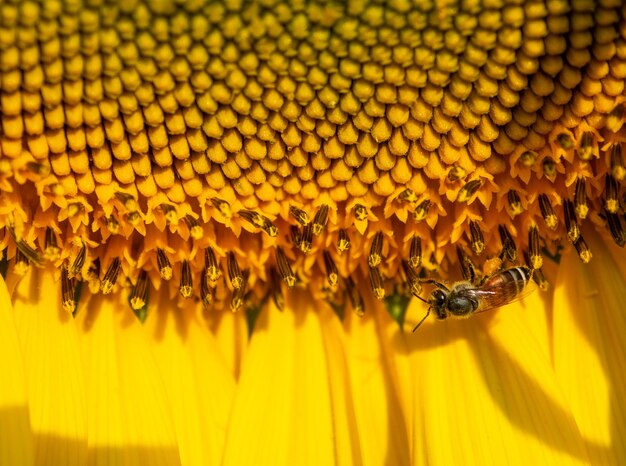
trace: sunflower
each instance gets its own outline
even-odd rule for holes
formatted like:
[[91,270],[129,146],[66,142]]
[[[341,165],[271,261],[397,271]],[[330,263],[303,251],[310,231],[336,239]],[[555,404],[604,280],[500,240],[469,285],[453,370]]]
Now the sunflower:
[[[621,308],[626,300],[624,163],[626,80],[626,9],[621,1],[477,2],[210,0],[14,1],[0,3],[0,344],[5,382],[0,385],[0,464],[396,464],[620,464],[626,457],[626,409],[621,401],[626,383],[626,318]],[[434,280],[452,283],[464,277],[479,283],[515,266],[529,274],[515,285],[533,293],[499,311],[485,312],[464,320],[426,318]]]

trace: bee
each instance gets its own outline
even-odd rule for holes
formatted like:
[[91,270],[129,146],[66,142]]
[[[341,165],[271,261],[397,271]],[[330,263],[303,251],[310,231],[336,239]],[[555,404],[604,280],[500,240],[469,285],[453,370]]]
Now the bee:
[[451,288],[437,281],[430,279],[420,280],[420,283],[432,284],[436,286],[428,299],[416,296],[421,300],[429,305],[426,315],[420,320],[413,330],[414,333],[430,314],[433,310],[439,320],[444,320],[449,317],[466,318],[478,313],[495,309],[522,298],[532,291],[531,283],[532,275],[532,270],[524,266],[517,266],[497,272],[481,280],[463,281],[454,283]]

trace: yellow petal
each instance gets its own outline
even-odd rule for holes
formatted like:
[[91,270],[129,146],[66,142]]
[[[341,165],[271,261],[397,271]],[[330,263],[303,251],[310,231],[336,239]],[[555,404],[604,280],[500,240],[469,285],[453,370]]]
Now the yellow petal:
[[313,307],[309,305],[310,299],[307,294],[291,292],[287,299],[285,311],[281,312],[272,304],[263,310],[257,321],[243,365],[240,380],[236,393],[228,431],[223,464],[230,465],[264,464],[281,465],[306,464],[319,465],[333,464],[334,456],[332,410],[328,384],[328,371],[326,363],[319,318]]
[[152,352],[151,344],[145,330],[122,297],[118,295],[83,296],[84,301],[79,309],[76,321],[80,334],[80,352],[83,356],[85,367],[88,419],[89,464],[126,464],[177,465],[180,461],[168,398]]
[[[216,340],[196,313],[197,307],[192,303],[184,309],[159,305],[158,310],[146,320],[146,329],[153,344],[153,349],[169,398],[175,425],[182,465],[212,465],[221,463],[226,431],[235,389],[234,376],[221,353]],[[167,290],[161,294],[162,302],[166,302]]]
[[15,329],[12,306],[4,280],[0,277],[0,354],[2,358],[2,370],[4,383],[0,383],[0,464],[28,465],[33,463],[33,437],[30,429],[29,414],[25,384],[22,358]]
[[555,371],[563,389],[565,398],[570,405],[582,435],[590,445],[590,454],[593,464],[621,464],[626,456],[626,408],[624,404],[626,381],[626,351],[624,345],[626,334],[626,316],[623,311],[626,300],[626,279],[615,263],[624,261],[624,250],[611,254],[596,233],[585,236],[594,255],[593,261],[583,266],[575,254],[564,254],[559,272],[554,301],[554,361]]
[[55,283],[52,270],[44,270],[31,267],[24,279],[18,283],[13,294],[15,323],[18,337],[23,356],[31,425],[34,434],[35,464],[84,464],[87,456],[87,431],[84,375],[75,323],[70,315],[61,307],[61,288],[59,283]]
[[[235,378],[238,379],[240,375],[242,362],[245,356],[248,344],[248,327],[245,314],[241,312],[218,312],[217,315],[210,315],[208,319],[210,323],[210,328],[215,337],[219,347],[219,351],[224,357]],[[206,312],[213,312],[211,310]]]
[[[488,313],[463,320],[431,321],[424,325],[414,334],[408,335],[414,370],[414,409],[415,435],[413,444],[414,464],[444,465],[457,464],[469,465],[504,464],[586,464],[587,455],[572,415],[567,408],[555,379],[546,353],[526,326],[522,314],[525,310],[525,303],[515,303],[498,312]],[[419,311],[411,310],[416,316],[424,311],[422,303],[415,303]]]

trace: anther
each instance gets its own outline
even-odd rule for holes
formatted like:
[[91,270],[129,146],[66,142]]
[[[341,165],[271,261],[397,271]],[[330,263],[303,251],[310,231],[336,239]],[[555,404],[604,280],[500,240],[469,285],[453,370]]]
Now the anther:
[[367,219],[368,217],[368,213],[366,207],[360,204],[356,204],[354,207],[354,215],[356,220],[362,221]]
[[430,208],[431,206],[431,201],[427,199],[426,199],[419,204],[413,212],[413,216],[416,221],[420,221],[424,220],[427,216]]
[[225,218],[230,219],[232,216],[232,210],[230,204],[226,201],[219,198],[212,198],[211,201],[213,205]]
[[142,309],[147,304],[149,288],[149,284],[147,272],[145,270],[141,270],[138,277],[136,282],[132,289],[129,301],[132,309],[138,311]]
[[519,159],[520,163],[526,167],[530,168],[534,166],[536,162],[537,157],[537,153],[533,151],[524,151],[526,152],[522,153]]
[[121,261],[119,257],[115,257],[110,264],[107,269],[101,283],[101,290],[103,294],[108,294],[112,291],[115,284],[116,283],[121,266]]
[[555,176],[556,174],[556,165],[555,161],[551,158],[547,157],[543,159],[542,165],[543,173],[547,176],[545,177],[551,178]]
[[474,283],[476,275],[475,266],[469,257],[465,253],[461,247],[457,245],[456,248],[457,257],[461,268],[463,279]]
[[350,247],[350,239],[346,230],[342,229],[340,229],[338,233],[337,250],[338,248],[339,253],[341,253],[347,251]]
[[157,264],[160,275],[163,280],[170,280],[172,276],[172,267],[170,262],[163,249],[157,247]]
[[575,187],[575,196],[574,201],[575,211],[577,215],[580,219],[585,219],[588,213],[589,209],[587,203],[586,182],[584,177],[578,177]]
[[233,252],[229,252],[227,262],[229,277],[231,284],[234,289],[238,289],[242,287],[243,283],[243,277],[235,256]]
[[46,227],[45,235],[44,252],[44,258],[50,261],[56,261],[60,256],[61,249],[59,247],[57,241],[56,236],[52,228]]
[[262,227],[263,231],[271,237],[277,237],[278,235],[278,229],[273,222],[266,217],[263,217],[264,221]]
[[354,312],[360,317],[364,315],[364,303],[361,295],[352,278],[350,276],[345,280],[347,292]]
[[534,270],[541,268],[543,264],[543,259],[540,253],[539,235],[537,225],[532,225],[529,229],[528,239],[529,247],[528,258],[527,262],[530,268]]
[[26,240],[20,239],[18,240],[13,229],[9,227],[9,232],[15,242],[17,250],[23,254],[28,260],[30,262],[37,266],[41,266],[41,258],[38,252],[25,241]]
[[626,175],[626,169],[624,166],[622,154],[622,145],[619,143],[615,143],[611,148],[610,167],[611,165],[611,175],[618,181],[623,180]]
[[516,190],[509,190],[507,197],[510,215],[513,217],[522,213],[523,209],[520,197]]
[[164,203],[159,206],[164,214],[165,219],[168,224],[174,225],[178,223],[179,219],[178,213],[175,207],[172,205]]
[[25,275],[29,268],[30,262],[27,256],[17,247],[15,255],[15,262],[13,270],[15,274],[20,276]]
[[302,228],[302,232],[299,236],[299,248],[303,253],[308,254],[311,250],[313,239],[313,227],[311,223]]
[[288,259],[282,247],[277,246],[275,253],[278,270],[281,277],[288,287],[293,287],[296,283],[296,278]]
[[623,228],[620,220],[617,214],[606,212],[607,224],[612,237],[614,241],[619,247],[623,247],[626,243],[626,232]]
[[591,260],[592,256],[591,252],[588,247],[582,235],[580,235],[576,242],[575,241],[574,246],[580,258],[583,263],[587,263]]
[[468,182],[461,188],[458,194],[457,199],[458,202],[468,202],[472,197],[479,189],[482,185],[482,181],[480,179],[476,179]]
[[369,270],[370,285],[373,293],[376,299],[380,300],[384,299],[385,295],[385,291],[384,286],[383,279],[378,267],[370,267]]
[[300,225],[305,226],[309,224],[310,222],[307,212],[299,208],[294,206],[290,206],[289,211],[290,214]]
[[328,251],[324,250],[323,255],[326,272],[328,284],[332,288],[336,287],[338,280],[339,276],[337,267],[332,258],[332,257]]
[[204,307],[206,308],[213,304],[214,300],[214,288],[210,286],[209,281],[208,272],[205,266],[201,278],[201,299]]
[[412,295],[417,297],[421,295],[422,289],[419,278],[414,269],[410,265],[409,263],[403,260],[402,262],[402,266],[406,277],[406,281],[410,291]]
[[618,186],[617,182],[613,176],[607,174],[605,177],[605,208],[608,212],[612,213],[616,213],[619,208],[618,191]]
[[80,276],[83,267],[85,263],[86,255],[86,245],[83,243],[77,255],[72,264],[71,268],[71,272],[72,276]]
[[238,310],[243,306],[245,297],[247,290],[247,284],[249,276],[249,270],[246,269],[243,273],[241,277],[241,286],[234,289],[230,305],[232,311],[234,312]]
[[280,283],[280,278],[277,271],[274,267],[270,267],[269,273],[270,277],[270,292],[273,300],[275,304],[280,311],[284,311],[284,297],[282,291]]
[[117,234],[119,231],[120,227],[118,222],[116,218],[112,216],[106,218],[107,226],[107,228],[111,234]]
[[409,255],[408,264],[411,268],[416,269],[421,265],[422,257],[422,248],[421,239],[418,235],[413,235],[411,241],[409,251]]
[[410,203],[414,203],[417,202],[417,196],[415,192],[411,189],[407,188],[398,195],[398,199],[404,202]]
[[188,260],[183,260],[181,264],[181,275],[179,287],[179,291],[181,295],[185,298],[190,298],[193,294],[193,285],[191,269]]
[[75,295],[75,283],[73,279],[69,275],[67,267],[64,264],[61,268],[61,282],[62,304],[63,308],[69,313],[72,314],[75,310],[76,306]]
[[467,172],[464,168],[454,165],[448,172],[447,177],[447,181],[451,183],[453,183],[466,177],[467,176]]
[[197,219],[188,214],[184,217],[187,224],[192,238],[197,240],[203,237],[204,232],[203,227],[199,225]]
[[483,252],[485,245],[483,234],[478,223],[474,220],[470,220],[469,224],[470,238],[470,246],[473,252],[477,255],[479,255]]
[[580,228],[577,221],[576,217],[575,210],[573,203],[569,200],[564,200],[563,203],[566,231],[570,241],[575,242],[580,234]]
[[570,135],[566,133],[560,133],[557,137],[557,142],[561,148],[567,150],[572,148],[574,144],[574,142]]
[[126,222],[131,225],[133,226],[137,226],[140,222],[141,220],[141,216],[139,212],[138,211],[134,211],[132,212],[128,212],[125,216]]
[[269,236],[274,237],[278,236],[278,231],[276,226],[266,217],[256,212],[248,210],[242,210],[238,211],[239,215],[251,224],[265,231]]
[[590,131],[585,131],[582,136],[577,151],[578,158],[584,161],[590,160],[593,156],[593,135]]
[[137,200],[130,194],[119,191],[116,191],[114,195],[124,206],[128,211],[134,211],[138,209]]
[[542,216],[545,222],[547,227],[553,230],[557,229],[558,223],[558,219],[553,209],[549,199],[547,195],[541,194],[539,197],[539,204]]
[[329,209],[328,205],[323,204],[319,208],[314,217],[312,224],[312,229],[313,235],[317,236],[321,234],[326,225],[328,221],[328,215]]
[[218,279],[220,275],[219,265],[215,254],[212,248],[210,247],[205,249],[205,271],[207,279],[212,283],[212,287],[214,287],[215,283]]
[[532,277],[533,280],[538,286],[542,291],[547,291],[549,287],[549,284],[541,268],[538,268],[533,270]]
[[368,263],[370,267],[375,267],[379,265],[382,261],[383,237],[382,231],[379,231],[374,235],[370,249],[368,259]]
[[501,240],[504,254],[507,259],[511,262],[516,261],[517,257],[517,252],[515,243],[510,233],[507,228],[503,225],[499,225],[498,230]]

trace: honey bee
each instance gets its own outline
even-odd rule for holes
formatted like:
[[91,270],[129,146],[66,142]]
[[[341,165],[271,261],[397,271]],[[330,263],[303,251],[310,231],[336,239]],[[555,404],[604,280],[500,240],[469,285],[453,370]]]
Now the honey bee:
[[532,270],[524,266],[517,266],[497,272],[479,281],[462,281],[454,283],[451,288],[437,281],[430,279],[420,280],[420,283],[436,285],[436,289],[432,291],[428,299],[416,296],[421,300],[429,305],[426,315],[420,320],[413,330],[414,333],[430,314],[433,310],[439,320],[444,320],[449,317],[466,318],[478,313],[498,308],[520,299],[532,291],[531,283],[532,275]]

